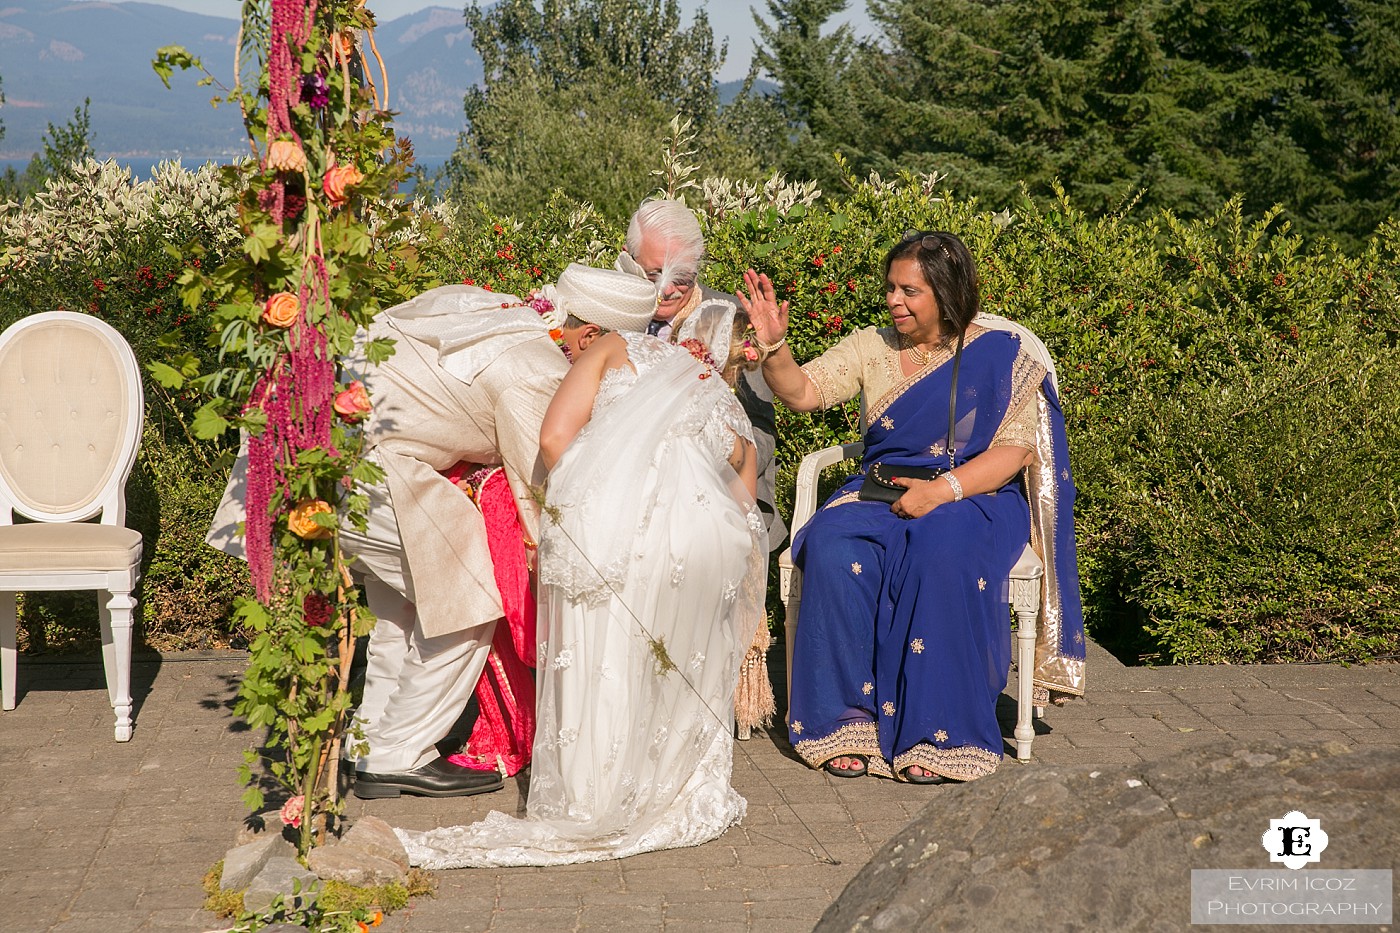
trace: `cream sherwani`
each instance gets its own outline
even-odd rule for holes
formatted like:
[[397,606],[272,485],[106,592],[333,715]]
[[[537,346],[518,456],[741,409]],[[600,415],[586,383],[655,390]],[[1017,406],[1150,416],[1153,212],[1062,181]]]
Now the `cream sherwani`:
[[[370,607],[381,619],[370,637],[364,697],[358,715],[370,748],[357,767],[375,773],[404,772],[428,763],[466,705],[484,666],[501,603],[493,574],[482,517],[472,500],[440,474],[460,461],[503,465],[529,535],[537,535],[539,510],[529,490],[546,476],[538,450],[541,419],[568,366],[537,314],[529,308],[500,308],[512,298],[466,286],[447,286],[381,313],[366,336],[395,340],[394,356],[376,367],[354,357],[346,360],[347,375],[364,381],[374,408],[365,428],[369,457],[384,467],[385,480],[365,489],[370,499],[367,531],[342,530],[342,543],[367,575],[365,585]],[[217,545],[218,520],[210,540]]]

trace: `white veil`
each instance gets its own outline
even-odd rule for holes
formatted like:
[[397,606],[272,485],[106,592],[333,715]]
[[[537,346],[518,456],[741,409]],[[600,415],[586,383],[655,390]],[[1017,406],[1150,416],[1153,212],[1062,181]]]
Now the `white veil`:
[[762,518],[733,471],[716,452],[721,431],[732,444],[733,411],[746,429],[741,409],[719,376],[681,350],[644,338],[640,349],[650,358],[628,390],[602,403],[552,472],[540,528],[541,595],[538,722],[526,818],[493,813],[482,823],[418,833],[401,832],[413,863],[430,867],[541,865],[598,860],[709,841],[743,816],[745,801],[731,788],[733,699],[740,663],[762,616],[767,552]]

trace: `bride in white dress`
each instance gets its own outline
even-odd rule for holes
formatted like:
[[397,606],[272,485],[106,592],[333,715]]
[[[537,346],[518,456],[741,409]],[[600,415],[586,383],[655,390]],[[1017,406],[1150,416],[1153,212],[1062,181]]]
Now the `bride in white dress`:
[[733,697],[741,659],[762,619],[767,553],[763,519],[754,504],[755,461],[750,424],[720,373],[686,349],[642,334],[608,334],[595,339],[570,370],[545,418],[541,450],[551,467],[539,542],[540,601],[537,729],[526,814],[522,819],[493,811],[480,823],[419,833],[399,830],[413,864],[430,868],[550,865],[617,858],[660,849],[696,845],[714,839],[745,815],[746,801],[730,786],[733,743]]

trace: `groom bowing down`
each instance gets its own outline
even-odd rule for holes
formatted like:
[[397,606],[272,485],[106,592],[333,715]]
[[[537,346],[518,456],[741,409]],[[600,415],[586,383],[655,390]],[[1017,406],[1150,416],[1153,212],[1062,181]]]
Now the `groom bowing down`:
[[[347,358],[348,375],[365,383],[374,405],[365,427],[368,456],[384,469],[384,480],[364,489],[370,499],[367,531],[342,530],[342,544],[364,576],[367,601],[379,620],[370,637],[363,699],[358,714],[369,750],[357,763],[355,794],[363,798],[392,797],[405,793],[432,796],[468,795],[500,788],[500,774],[462,767],[440,756],[436,748],[464,710],[485,665],[502,602],[493,573],[483,518],[475,503],[441,473],[462,462],[502,465],[530,541],[537,540],[538,508],[530,489],[542,483],[545,473],[538,449],[542,417],[567,369],[566,354],[582,350],[601,330],[643,330],[655,306],[655,288],[619,273],[572,265],[559,280],[555,301],[570,316],[558,346],[543,319],[526,303],[470,286],[441,287],[379,314],[367,336],[395,340],[395,355],[378,366]],[[243,503],[236,470],[210,535],[210,543],[229,551],[242,544],[233,540]]]

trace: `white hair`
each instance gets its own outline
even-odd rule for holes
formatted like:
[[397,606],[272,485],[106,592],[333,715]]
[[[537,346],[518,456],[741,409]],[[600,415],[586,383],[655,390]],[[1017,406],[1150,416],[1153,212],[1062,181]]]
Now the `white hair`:
[[635,212],[630,221],[626,237],[627,251],[635,258],[641,250],[643,240],[647,237],[660,238],[669,244],[667,259],[668,272],[672,271],[676,274],[696,274],[704,254],[704,238],[694,212],[681,201],[659,199],[646,202]]

